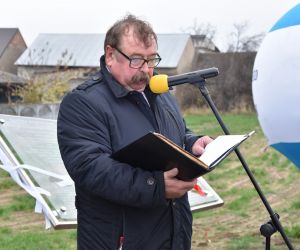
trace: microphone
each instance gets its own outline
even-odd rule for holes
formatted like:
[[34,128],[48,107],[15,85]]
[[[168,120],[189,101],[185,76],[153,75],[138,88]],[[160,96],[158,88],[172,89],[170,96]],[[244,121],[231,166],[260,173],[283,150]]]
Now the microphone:
[[199,83],[201,80],[217,76],[219,73],[218,68],[207,68],[209,69],[205,69],[191,72],[172,76],[168,76],[163,74],[156,75],[150,78],[149,84],[150,90],[154,93],[160,94],[168,91],[170,87],[186,83],[194,84],[195,83]]

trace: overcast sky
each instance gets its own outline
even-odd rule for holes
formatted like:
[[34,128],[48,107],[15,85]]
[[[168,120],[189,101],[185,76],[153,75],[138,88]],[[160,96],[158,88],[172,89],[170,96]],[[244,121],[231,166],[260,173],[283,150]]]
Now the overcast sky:
[[188,27],[192,26],[195,20],[199,23],[210,24],[216,27],[217,31],[215,42],[223,51],[228,43],[228,36],[233,30],[233,24],[248,21],[249,25],[248,31],[249,35],[264,32],[268,32],[275,22],[286,12],[300,2],[296,0],[181,0],[114,0],[37,0],[1,0],[0,27],[18,27],[20,30],[27,44],[30,45],[39,33],[105,33],[108,28],[118,19],[128,13],[134,14],[150,22],[157,33],[176,33],[181,32]]

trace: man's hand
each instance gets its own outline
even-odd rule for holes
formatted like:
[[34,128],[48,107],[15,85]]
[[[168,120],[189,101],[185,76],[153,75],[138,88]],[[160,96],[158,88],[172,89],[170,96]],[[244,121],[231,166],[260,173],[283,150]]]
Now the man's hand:
[[214,140],[210,137],[208,136],[204,136],[200,138],[193,144],[192,149],[192,153],[197,156],[199,156],[203,154],[205,150],[205,148],[207,145],[208,144]]
[[171,169],[171,170],[164,172],[165,190],[165,194],[167,199],[171,199],[178,198],[182,197],[185,193],[192,189],[197,182],[197,179],[189,180],[191,181],[186,181],[178,180],[176,177],[178,173],[178,169],[176,168]]

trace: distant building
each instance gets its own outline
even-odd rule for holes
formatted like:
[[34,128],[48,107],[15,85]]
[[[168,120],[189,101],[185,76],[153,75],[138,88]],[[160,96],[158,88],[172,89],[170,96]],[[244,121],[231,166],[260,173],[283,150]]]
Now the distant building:
[[26,44],[18,28],[0,28],[0,103],[5,103],[9,102],[14,101],[14,97],[11,94],[13,88],[21,84],[25,84],[25,79],[17,76],[17,67],[14,63],[27,48]]
[[[206,85],[212,99],[219,110],[227,112],[234,111],[254,111],[254,106],[252,96],[252,74],[254,59],[255,61],[256,52],[228,52],[226,53],[203,53],[196,56],[191,69],[192,71],[214,67],[218,68],[220,74],[216,77],[210,78],[206,80]],[[207,107],[205,100],[201,95],[199,89],[192,85],[182,85],[177,87],[176,97],[182,109],[197,108]]]
[[8,72],[12,74],[17,74],[17,67],[14,63],[26,49],[27,47],[25,42],[18,28],[0,28],[0,71],[7,72]]
[[[99,69],[99,60],[104,51],[103,48],[105,34],[40,34],[16,62],[18,69],[18,75],[29,79],[33,74],[50,73],[54,72],[60,69],[67,69],[81,72],[81,77],[75,77],[79,81],[74,80],[72,84],[76,85],[90,73]],[[157,68],[158,72],[162,72],[171,75],[187,72],[191,69],[194,57],[197,52],[195,48],[193,40],[190,34],[158,34],[158,52],[162,58],[162,60]],[[215,51],[215,46],[211,42],[205,41],[205,37],[198,37],[198,41],[204,39],[202,45],[207,44],[207,51]]]
[[0,71],[0,103],[10,103],[15,101],[19,98],[16,96],[12,96],[12,90],[18,86],[20,86],[26,83],[26,80],[13,74],[6,72]]
[[192,40],[193,44],[194,47],[197,52],[200,53],[216,52],[220,52],[220,51],[216,45],[209,39],[204,35],[191,35]]

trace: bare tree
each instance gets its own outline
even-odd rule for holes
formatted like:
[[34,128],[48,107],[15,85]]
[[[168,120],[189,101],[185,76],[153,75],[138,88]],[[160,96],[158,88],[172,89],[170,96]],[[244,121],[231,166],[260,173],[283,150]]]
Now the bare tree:
[[182,29],[183,32],[187,32],[192,34],[193,35],[205,35],[209,40],[213,41],[217,32],[217,28],[209,23],[198,23],[198,20],[195,18],[193,22],[193,25],[186,28]]
[[234,31],[230,34],[231,40],[229,43],[227,51],[230,52],[241,52],[252,51],[256,51],[265,35],[264,33],[261,33],[253,35],[246,35],[247,32],[249,28],[249,22],[245,21],[241,23],[236,23],[233,25],[234,29]]

